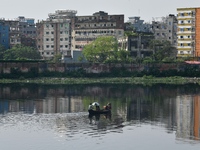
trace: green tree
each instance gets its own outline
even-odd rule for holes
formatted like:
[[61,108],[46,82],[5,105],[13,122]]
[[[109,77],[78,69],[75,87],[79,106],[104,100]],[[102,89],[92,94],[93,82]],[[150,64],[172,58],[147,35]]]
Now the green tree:
[[170,42],[166,40],[165,41],[153,40],[150,43],[150,49],[151,47],[154,51],[153,58],[157,61],[162,61],[167,58],[170,58],[171,60],[172,56],[175,60],[175,48],[173,47],[172,46]]
[[114,59],[113,58],[117,59],[118,42],[117,41],[113,36],[102,36],[100,37],[99,37],[94,41],[84,47],[83,52],[84,55],[87,60],[91,62],[98,63],[103,63],[110,59]]
[[36,59],[41,59],[41,57],[38,51],[31,47],[20,45],[16,45],[14,46],[10,49],[6,50],[3,57],[6,60],[21,60]]
[[3,59],[4,54],[6,49],[5,48],[4,46],[0,44],[0,59]]
[[118,61],[122,63],[129,63],[131,61],[130,58],[130,52],[123,49],[121,49],[117,51]]
[[61,53],[57,53],[59,54],[54,55],[54,57],[52,61],[54,63],[59,63],[60,62],[62,57]]

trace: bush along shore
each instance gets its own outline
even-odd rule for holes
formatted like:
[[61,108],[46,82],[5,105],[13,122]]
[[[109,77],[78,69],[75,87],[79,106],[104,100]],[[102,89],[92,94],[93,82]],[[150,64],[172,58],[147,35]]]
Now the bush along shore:
[[166,70],[161,70],[157,67],[153,66],[147,69],[130,71],[125,67],[121,67],[117,68],[115,67],[111,68],[109,72],[104,72],[90,73],[86,72],[83,68],[76,69],[67,71],[68,72],[49,71],[39,72],[37,68],[33,68],[26,72],[22,72],[17,68],[11,68],[10,73],[6,73],[0,72],[0,83],[24,83],[47,84],[102,84],[154,84],[158,83],[171,84],[178,84],[195,83],[200,84],[200,65],[183,65],[182,69],[175,69],[171,68]]
[[59,77],[61,78],[55,77],[36,78],[24,79],[0,79],[0,84],[16,83],[33,84],[69,84],[67,85],[76,84],[143,84],[145,85],[162,83],[165,84],[182,84],[193,83],[200,84],[200,78],[192,77],[194,78],[189,78],[176,76],[172,77],[160,77],[146,76],[146,75],[142,77],[126,77],[106,78],[67,78]]

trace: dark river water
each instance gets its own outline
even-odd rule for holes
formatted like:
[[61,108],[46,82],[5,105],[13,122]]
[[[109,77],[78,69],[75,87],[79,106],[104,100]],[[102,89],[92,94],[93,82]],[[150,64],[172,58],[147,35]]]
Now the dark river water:
[[[196,84],[174,85],[168,85],[162,84],[143,86],[145,85],[72,85],[68,86],[19,84],[0,84],[0,140],[1,150],[68,150],[77,149],[86,150],[91,149],[100,150],[104,149],[115,150],[121,149],[128,150],[132,149],[145,150],[149,149],[156,150],[195,150],[200,149],[200,86]],[[87,109],[90,102],[99,102],[101,108],[109,102],[112,104],[112,114],[89,117]]]

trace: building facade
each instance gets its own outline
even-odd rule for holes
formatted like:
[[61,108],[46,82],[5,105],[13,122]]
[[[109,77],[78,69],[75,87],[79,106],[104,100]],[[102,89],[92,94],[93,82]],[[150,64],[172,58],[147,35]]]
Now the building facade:
[[150,42],[154,37],[155,36],[151,33],[146,34],[138,32],[136,35],[128,36],[118,39],[119,47],[122,49],[126,50],[130,52],[131,57],[136,58],[143,58],[151,56],[154,52],[153,49],[150,48]]
[[9,47],[9,27],[6,23],[4,19],[0,20],[0,45],[4,46],[5,49],[8,49]]
[[19,22],[19,30],[21,34],[21,43],[22,45],[36,48],[36,30],[35,19],[31,18],[26,18],[23,16],[18,17],[17,19]]
[[76,17],[72,19],[72,44],[71,49],[74,50],[82,50],[85,45],[95,40],[97,37],[102,36],[113,36],[117,38],[125,36],[124,35],[124,15],[108,15],[108,13],[101,11],[97,12],[92,15],[88,16],[76,16]]
[[21,44],[21,33],[19,27],[19,21],[17,20],[6,20],[6,22],[9,27],[9,47],[11,48],[16,45],[19,44]]
[[140,17],[129,17],[129,20],[126,22],[130,24],[130,27],[133,27],[133,30],[136,32],[148,32],[146,33],[152,32],[151,26],[153,26],[149,23],[144,23],[144,20],[140,20]]
[[178,18],[178,30],[177,35],[178,33],[178,38],[177,43],[178,41],[177,50],[177,57],[198,57],[199,59],[200,53],[200,32],[199,34],[200,28],[200,8],[178,8],[177,11],[178,15],[177,20]]
[[161,20],[157,21],[156,20],[152,21],[152,30],[154,34],[156,40],[162,40],[160,41],[166,40],[171,41],[169,42],[173,45],[172,46],[176,47],[177,45],[177,20],[176,16],[170,14],[170,15],[166,17],[162,17]]
[[66,55],[71,55],[71,18],[72,18],[76,15],[77,11],[71,10],[59,10],[54,13],[50,13],[48,18],[44,21],[39,22],[36,24],[37,28],[37,37],[36,42],[37,48],[44,60],[45,59],[49,59],[53,58],[55,54],[61,54],[65,56]]

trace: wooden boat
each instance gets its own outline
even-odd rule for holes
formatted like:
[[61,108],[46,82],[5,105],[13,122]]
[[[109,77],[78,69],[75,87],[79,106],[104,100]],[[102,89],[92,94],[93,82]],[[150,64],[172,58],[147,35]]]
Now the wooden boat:
[[111,113],[111,110],[109,110],[103,109],[98,111],[96,110],[88,110],[88,111],[90,115],[103,114],[107,114]]

